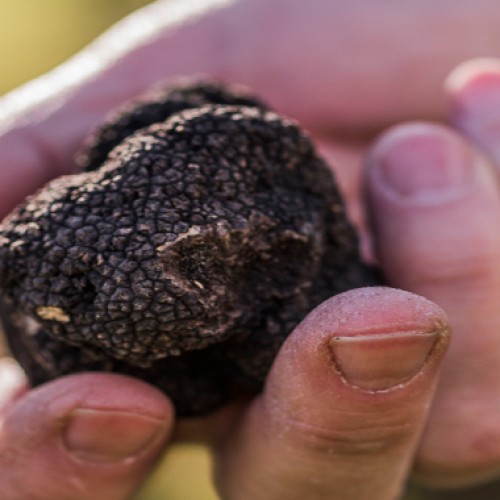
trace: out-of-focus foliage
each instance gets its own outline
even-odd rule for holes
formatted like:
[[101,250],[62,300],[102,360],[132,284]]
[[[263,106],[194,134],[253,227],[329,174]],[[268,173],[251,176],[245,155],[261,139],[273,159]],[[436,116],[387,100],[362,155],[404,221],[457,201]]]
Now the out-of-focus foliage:
[[[149,0],[0,0],[0,95],[33,78],[53,68],[82,48],[112,24],[130,12],[149,3]],[[202,447],[185,446],[176,448],[168,454],[135,500],[216,500],[217,497],[210,486],[209,473],[209,456]],[[0,338],[0,356],[2,351]]]
[[149,0],[0,0],[0,95],[22,83],[54,67],[76,52],[112,24],[130,12],[149,3]]

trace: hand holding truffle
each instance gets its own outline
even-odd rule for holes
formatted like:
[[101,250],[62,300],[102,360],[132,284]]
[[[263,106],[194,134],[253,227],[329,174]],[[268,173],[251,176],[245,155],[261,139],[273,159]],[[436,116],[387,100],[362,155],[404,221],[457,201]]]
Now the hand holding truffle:
[[[214,446],[216,461],[216,482],[222,497],[232,500],[331,498],[385,499],[398,497],[404,487],[435,385],[438,367],[448,341],[448,327],[444,313],[430,302],[409,293],[383,288],[370,288],[340,294],[317,307],[287,339],[274,364],[262,395],[245,404],[228,408],[201,425],[204,435]],[[29,498],[35,490],[38,499],[66,498],[86,500],[90,498],[125,499],[135,490],[172,434],[173,418],[172,406],[159,391],[140,381],[121,375],[98,373],[88,373],[60,378],[16,397],[3,411],[0,470],[3,497],[7,499]],[[1,374],[11,374],[14,366],[0,364]],[[176,431],[181,434],[185,425],[193,431],[193,422],[181,423]],[[51,474],[55,463],[58,474]]]
[[[290,325],[285,330],[266,325],[280,342],[292,330],[281,348],[257,344],[258,352],[278,352],[276,359],[250,364],[238,348],[222,359],[198,325],[192,325],[195,344],[203,336],[210,363],[171,364],[168,381],[176,370],[187,381],[195,370],[196,393],[188,396],[186,414],[219,405],[212,398],[223,385],[200,377],[214,361],[246,376],[228,382],[254,390],[261,380],[262,367],[271,369],[261,395],[227,407],[205,419],[198,419],[200,437],[209,439],[215,450],[217,488],[227,500],[286,499],[391,499],[400,496],[414,463],[420,479],[437,485],[470,486],[498,477],[498,328],[499,197],[494,184],[495,176],[488,161],[462,162],[478,154],[448,129],[423,125],[397,128],[376,147],[369,163],[368,183],[380,259],[390,283],[426,294],[445,308],[453,321],[455,339],[432,410],[428,413],[439,367],[448,339],[448,323],[442,310],[418,296],[385,288],[350,291],[323,302],[295,327],[300,318],[281,309],[276,323]],[[375,7],[388,26],[369,23],[371,3],[365,2],[356,24],[358,3],[324,0],[312,7],[301,0],[287,1],[287,16],[281,16],[282,3],[268,0],[205,1],[215,9],[174,27],[170,10],[176,2],[158,2],[133,19],[40,85],[29,87],[2,101],[0,209],[4,214],[51,178],[71,171],[71,159],[84,136],[114,105],[140,93],[154,82],[177,73],[205,72],[249,84],[284,113],[297,118],[334,150],[359,160],[364,148],[351,148],[353,137],[360,144],[381,126],[411,116],[439,117],[439,81],[452,65],[478,47],[497,53],[498,3],[487,2],[455,24],[460,2],[435,11],[420,1],[411,9],[390,2],[386,17]],[[174,404],[160,391],[135,377],[106,373],[68,375],[27,391],[13,363],[0,364],[1,395],[0,478],[2,499],[126,499],[134,492],[174,434]],[[40,381],[71,370],[83,360],[95,368],[126,366],[125,372],[140,376],[167,353],[174,354],[179,332],[152,340],[150,345],[113,339],[114,327],[101,332],[85,319],[89,304],[99,304],[93,282],[104,282],[110,275],[147,294],[127,316],[134,317],[134,334],[147,339],[153,329],[141,306],[150,299],[147,269],[119,270],[112,255],[100,263],[91,246],[107,238],[81,226],[81,213],[55,212],[77,245],[62,260],[72,279],[50,279],[51,297],[44,297],[47,275],[18,265],[2,266],[1,277],[15,292],[6,307],[11,333],[20,327],[24,336],[10,338]],[[454,78],[452,122],[499,162],[496,150],[498,123],[488,112],[499,93],[499,70],[489,64]],[[183,246],[223,235],[221,246],[232,254],[235,236],[252,226],[248,217],[240,226],[222,227],[222,232],[174,229],[175,238],[152,246],[177,266],[160,266],[155,270],[170,271],[168,295],[176,297],[185,289],[186,273],[197,276],[188,292],[197,308],[206,298],[205,271],[183,260]],[[72,179],[98,180],[88,192],[63,181],[54,181],[52,194],[34,204],[81,200],[85,206],[105,180],[115,182],[110,164],[100,172],[96,169],[133,122],[133,114],[119,124],[103,131],[98,145],[87,150],[83,164],[87,172]],[[317,243],[304,222],[283,237],[299,246]],[[101,288],[101,298],[114,296],[113,315],[134,305],[119,289]],[[301,314],[323,300],[326,283],[307,277],[318,293],[306,294]],[[498,498],[498,490],[493,485],[474,492],[444,494],[444,498]],[[435,57],[445,32],[458,25],[463,29],[444,57]],[[40,245],[39,258],[45,259],[41,225],[53,227],[41,210],[39,223],[25,228]],[[423,38],[417,61],[413,43],[430,15],[437,32]],[[14,229],[5,239],[7,259],[21,255],[27,243],[13,241]],[[111,162],[118,162],[148,145],[135,138]],[[385,44],[370,42],[382,32],[389,34],[388,43],[398,46],[398,65]],[[129,257],[128,234],[112,234],[116,247]],[[177,421],[176,437],[195,432],[196,422]],[[95,309],[89,311],[101,326],[114,319]],[[152,233],[142,223],[135,236],[149,242]],[[257,103],[248,101],[257,116],[272,116]],[[154,150],[165,138],[161,130],[151,143]],[[290,272],[308,272],[309,259]],[[26,311],[13,312],[26,293]],[[192,112],[173,109],[177,121]],[[84,328],[71,331],[77,314]],[[63,336],[72,346],[58,352]],[[111,210],[108,223],[126,219],[126,213],[115,219]],[[129,188],[129,205],[140,204]],[[315,221],[329,212],[314,209]],[[70,290],[86,300],[72,302]],[[52,246],[50,258],[63,265]],[[147,191],[154,194],[156,182],[151,182]],[[264,243],[270,250],[279,238]],[[455,167],[466,164],[469,175]],[[178,409],[184,393],[174,399]],[[220,39],[230,40],[221,51]],[[436,179],[430,171],[447,174]],[[316,34],[307,39],[298,32]],[[279,129],[282,119],[272,118]]]
[[[374,275],[358,258],[355,233],[347,221],[329,169],[316,154],[308,138],[295,124],[268,111],[259,102],[213,84],[197,84],[156,93],[118,114],[99,131],[79,160],[87,172],[57,179],[21,205],[0,226],[0,253],[4,316],[9,345],[33,384],[39,385],[57,376],[80,371],[114,371],[141,378],[159,387],[173,401],[177,417],[204,415],[260,389],[272,364],[273,368],[263,395],[226,417],[241,422],[210,438],[217,451],[221,491],[229,499],[261,498],[263,493],[253,487],[256,478],[267,483],[266,499],[298,498],[337,489],[361,499],[371,496],[375,485],[380,499],[396,497],[401,493],[432,394],[437,368],[449,340],[445,313],[415,295],[377,288],[336,295],[349,288],[377,282]],[[165,403],[162,418],[122,410],[79,408],[78,398],[70,398],[60,411],[68,415],[63,437],[67,453],[85,461],[117,462],[127,451],[138,463],[145,447],[143,427],[148,430],[148,459],[167,436],[172,418]],[[278,462],[286,446],[306,455],[314,449],[337,470],[372,468],[373,451],[352,460],[352,448],[370,446],[371,439],[386,443],[376,459],[382,469],[355,488],[346,474],[314,473],[315,487],[301,485],[301,460],[289,460],[285,467],[268,468],[267,463]],[[125,428],[134,448],[122,443],[118,450],[97,442],[92,426]],[[386,431],[373,434],[364,430],[366,418],[385,420],[385,411],[398,408]],[[281,344],[308,311],[334,294],[303,321],[280,351]],[[73,386],[93,380],[89,374],[72,379]],[[50,383],[33,392],[32,398],[54,388]],[[348,411],[358,414],[345,428],[344,415]],[[331,437],[321,444],[322,428],[330,429]],[[329,443],[351,439],[350,449]],[[280,432],[281,447],[268,437]],[[124,384],[122,378],[111,378],[110,386]],[[151,405],[161,403],[151,393]],[[296,401],[295,392],[305,394]]]

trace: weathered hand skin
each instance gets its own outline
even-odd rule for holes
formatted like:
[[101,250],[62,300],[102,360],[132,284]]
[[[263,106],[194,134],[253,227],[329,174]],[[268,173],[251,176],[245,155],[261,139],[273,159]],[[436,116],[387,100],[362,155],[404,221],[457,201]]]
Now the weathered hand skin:
[[235,395],[259,389],[279,347],[294,327],[312,308],[332,294],[377,282],[372,273],[360,260],[355,231],[347,221],[344,206],[328,167],[316,154],[309,138],[293,122],[268,111],[261,102],[236,90],[209,83],[176,87],[152,94],[116,113],[89,141],[78,158],[84,172],[54,180],[11,213],[0,227],[0,284],[3,297],[3,317],[11,350],[35,386],[63,374],[89,370],[108,370],[136,376],[158,386],[173,399],[179,416],[194,416],[210,412]]

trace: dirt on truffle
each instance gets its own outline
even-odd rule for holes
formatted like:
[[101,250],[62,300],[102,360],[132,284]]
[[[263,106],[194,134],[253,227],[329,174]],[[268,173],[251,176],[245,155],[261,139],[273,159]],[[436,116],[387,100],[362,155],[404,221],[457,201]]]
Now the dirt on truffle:
[[259,389],[283,340],[310,310],[330,296],[351,288],[377,284],[373,271],[360,261],[357,236],[346,218],[343,202],[327,165],[317,155],[308,136],[294,122],[273,113],[257,99],[232,88],[213,83],[196,83],[154,92],[121,109],[90,138],[78,158],[84,172],[54,180],[11,213],[0,227],[0,282],[4,324],[11,349],[34,386],[64,374],[90,370],[112,371],[132,375],[154,384],[171,397],[180,416],[195,416],[210,412],[234,396]]

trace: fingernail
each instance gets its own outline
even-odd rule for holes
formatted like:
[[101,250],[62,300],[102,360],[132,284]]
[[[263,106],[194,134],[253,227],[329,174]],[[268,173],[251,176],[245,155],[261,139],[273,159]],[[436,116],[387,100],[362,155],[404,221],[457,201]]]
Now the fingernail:
[[387,189],[398,196],[414,201],[424,201],[442,198],[444,194],[451,194],[459,192],[468,184],[472,172],[471,161],[471,154],[459,139],[450,134],[443,132],[439,127],[412,125],[408,125],[393,133],[380,144],[374,156],[374,166],[378,176],[378,180]]
[[93,462],[117,462],[134,458],[154,445],[163,435],[166,428],[166,423],[159,419],[140,414],[125,412],[88,409],[77,409],[71,414],[64,437],[64,441],[67,448],[72,454],[81,460]]
[[500,61],[492,59],[482,59],[465,63],[457,68],[451,73],[446,82],[446,87],[452,99],[452,115],[463,115],[477,123],[500,123],[500,117],[498,111],[500,107]]
[[404,333],[378,334],[363,334],[351,336],[342,336],[334,337],[331,342],[331,348],[337,367],[346,381],[359,388],[373,391],[393,388],[411,379],[421,370],[438,339],[438,332],[422,333]]

